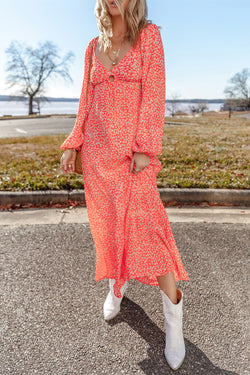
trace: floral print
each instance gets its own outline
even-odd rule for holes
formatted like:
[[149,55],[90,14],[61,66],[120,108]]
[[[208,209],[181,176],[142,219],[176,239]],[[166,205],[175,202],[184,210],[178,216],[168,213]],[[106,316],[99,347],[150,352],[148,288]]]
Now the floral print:
[[[150,23],[140,32],[140,45],[132,46],[128,52],[110,72],[97,57],[94,51],[98,38],[93,38],[88,45],[85,54],[84,76],[76,121],[72,132],[59,148],[78,148],[81,152],[85,195],[89,221],[96,251],[96,281],[106,278],[115,279],[114,292],[117,297],[121,297],[120,289],[124,282],[132,278],[149,285],[158,285],[157,276],[174,271],[175,280],[190,280],[183,265],[172,232],[166,211],[161,200],[156,181],[156,175],[161,169],[161,163],[157,156],[161,154],[165,114],[165,70],[164,51],[160,32],[156,24]],[[129,171],[133,152],[145,152],[150,158],[150,164],[137,175]],[[86,90],[91,47],[93,51],[88,96],[86,101]]]

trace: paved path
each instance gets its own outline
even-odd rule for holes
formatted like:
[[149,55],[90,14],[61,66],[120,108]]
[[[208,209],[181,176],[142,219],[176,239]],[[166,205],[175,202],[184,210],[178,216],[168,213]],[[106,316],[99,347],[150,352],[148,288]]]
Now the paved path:
[[[64,116],[57,117],[52,115],[53,116],[41,118],[13,119],[0,120],[0,138],[13,137],[23,137],[41,135],[64,134],[67,136],[73,129],[76,118],[75,115],[62,117]],[[244,117],[250,120],[250,113],[246,114],[234,115],[237,117]],[[178,122],[178,124],[186,125],[184,123]],[[167,122],[168,126],[173,122]],[[195,123],[188,125],[196,125]],[[172,126],[176,126],[177,122],[176,123]]]
[[129,280],[129,287],[123,300],[120,314],[110,322],[104,322],[102,307],[108,291],[107,279],[96,282],[94,278],[95,268],[95,250],[85,208],[72,209],[22,210],[0,213],[0,245],[2,265],[1,290],[3,297],[1,301],[1,335],[3,344],[1,348],[0,375],[28,375],[39,374],[67,375],[134,374],[159,375],[164,374],[211,375],[248,374],[247,361],[247,327],[249,323],[247,305],[247,270],[246,261],[250,241],[249,209],[211,208],[168,208],[167,212],[180,254],[190,277],[190,282],[180,281],[177,285],[184,291],[184,332],[187,354],[181,369],[176,372],[171,371],[166,363],[163,352],[165,338],[161,296],[158,287],[145,285],[134,280]]
[[248,113],[244,114],[234,115],[237,117],[242,117],[246,118],[250,120],[250,113]]
[[13,137],[21,137],[41,135],[64,134],[68,135],[72,131],[75,121],[75,116],[72,115],[72,117],[52,117],[54,116],[42,118],[16,119],[4,120],[0,121],[0,138]]
[[[88,216],[87,209],[83,207],[62,208],[42,209],[37,208],[33,209],[19,209],[11,211],[0,211],[0,225],[23,225],[46,224],[88,223]],[[186,208],[168,207],[166,211],[171,222],[190,222],[197,223],[201,222],[208,223],[227,223],[250,224],[250,207],[234,208],[229,207],[217,208],[211,208],[207,207],[203,208]]]

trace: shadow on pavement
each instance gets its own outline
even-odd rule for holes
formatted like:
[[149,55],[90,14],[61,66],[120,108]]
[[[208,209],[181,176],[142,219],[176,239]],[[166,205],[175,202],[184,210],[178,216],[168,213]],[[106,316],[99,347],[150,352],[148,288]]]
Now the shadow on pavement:
[[106,323],[112,326],[125,321],[134,331],[146,341],[149,346],[148,351],[148,359],[138,363],[143,372],[147,375],[179,374],[184,374],[193,375],[197,374],[202,375],[238,375],[237,373],[225,370],[215,366],[201,350],[189,340],[185,339],[186,351],[186,356],[181,368],[175,371],[169,368],[164,356],[165,338],[165,333],[154,323],[140,306],[125,296],[124,297],[122,303],[122,308],[118,316],[112,320]]

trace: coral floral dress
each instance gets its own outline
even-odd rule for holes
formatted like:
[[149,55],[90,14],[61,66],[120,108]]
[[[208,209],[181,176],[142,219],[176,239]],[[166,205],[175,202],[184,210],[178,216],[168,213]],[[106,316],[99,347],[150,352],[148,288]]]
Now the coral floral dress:
[[[161,169],[161,163],[157,157],[161,152],[165,113],[165,74],[164,51],[160,31],[154,23],[148,23],[141,32],[139,37],[140,45],[133,46],[117,65],[110,71],[100,62],[93,50],[87,101],[86,91],[91,48],[96,48],[97,38],[93,38],[88,44],[85,54],[84,76],[76,121],[72,132],[59,148],[74,148],[81,149],[82,165],[86,203],[90,227],[96,250],[96,281],[106,278],[115,279],[114,292],[117,297],[121,297],[120,289],[126,280],[133,279],[149,285],[158,285],[157,276],[174,271],[175,280],[190,280],[183,266],[171,229],[167,214],[157,189],[156,176]],[[142,152],[150,156],[150,164],[136,175],[129,171],[133,152]],[[84,132],[80,129],[85,120]]]

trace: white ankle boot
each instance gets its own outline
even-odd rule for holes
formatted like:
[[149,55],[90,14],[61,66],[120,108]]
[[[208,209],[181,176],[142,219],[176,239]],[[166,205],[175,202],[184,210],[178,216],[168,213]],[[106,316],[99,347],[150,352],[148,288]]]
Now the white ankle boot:
[[120,289],[122,296],[121,298],[116,297],[114,294],[113,285],[114,285],[116,280],[114,279],[109,279],[109,286],[110,290],[104,303],[103,310],[104,314],[104,318],[105,320],[109,320],[113,318],[119,313],[120,309],[120,305],[123,297],[128,285],[128,283],[126,280],[124,284]]
[[177,304],[173,304],[167,295],[160,289],[162,297],[163,303],[163,309],[165,317],[166,340],[166,344],[164,352],[167,361],[170,367],[174,370],[176,370],[180,367],[184,360],[185,354],[185,345],[183,336],[182,325],[182,321],[183,313],[182,309],[183,305],[183,292],[177,289],[177,297],[179,302]]

